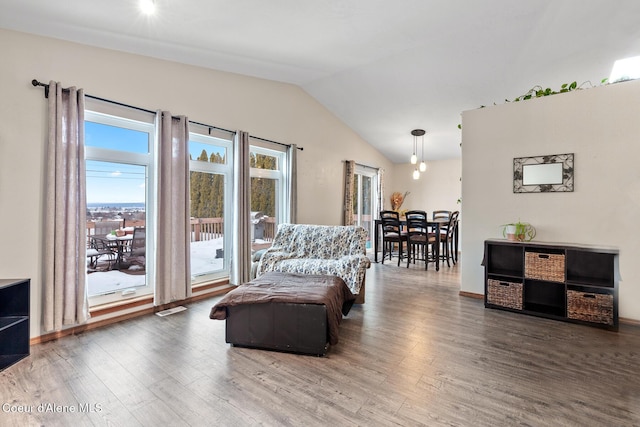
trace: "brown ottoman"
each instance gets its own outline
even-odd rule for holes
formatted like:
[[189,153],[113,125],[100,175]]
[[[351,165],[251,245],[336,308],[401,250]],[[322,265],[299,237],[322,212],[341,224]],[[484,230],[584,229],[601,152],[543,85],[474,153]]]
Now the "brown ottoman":
[[324,356],[330,344],[335,345],[338,341],[338,327],[343,315],[347,315],[355,299],[342,279],[336,276],[320,275],[304,275],[288,273],[269,272],[235,289],[224,296],[211,310],[210,319],[226,319],[226,342],[237,346],[241,346]]

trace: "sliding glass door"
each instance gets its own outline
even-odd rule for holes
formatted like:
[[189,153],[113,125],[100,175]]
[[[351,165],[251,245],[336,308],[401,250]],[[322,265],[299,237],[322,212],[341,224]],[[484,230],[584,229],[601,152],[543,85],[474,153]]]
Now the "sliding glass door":
[[377,170],[357,165],[356,166],[354,184],[354,193],[353,212],[354,224],[361,226],[370,233],[367,242],[367,248],[371,248],[371,243],[374,233],[375,213],[378,209],[377,204]]

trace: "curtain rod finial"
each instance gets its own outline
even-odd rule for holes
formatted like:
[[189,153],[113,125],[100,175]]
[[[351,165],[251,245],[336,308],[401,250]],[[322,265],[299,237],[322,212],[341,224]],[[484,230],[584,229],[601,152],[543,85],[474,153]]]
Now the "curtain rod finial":
[[40,83],[37,79],[33,79],[31,83],[32,83],[33,86],[37,86],[41,84]]

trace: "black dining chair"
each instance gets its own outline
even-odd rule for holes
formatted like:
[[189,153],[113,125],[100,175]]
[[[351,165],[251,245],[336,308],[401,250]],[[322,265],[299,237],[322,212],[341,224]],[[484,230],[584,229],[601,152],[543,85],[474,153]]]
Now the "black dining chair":
[[427,215],[426,211],[422,210],[410,210],[405,212],[405,217],[407,221],[410,219],[422,219],[426,220],[427,219]]
[[[433,213],[433,219],[444,219],[449,220],[451,216],[452,212],[453,211],[445,210],[434,210]],[[444,225],[444,224],[440,226],[441,239],[445,239],[446,237],[448,224]]]
[[449,219],[452,213],[451,211],[445,210],[434,210],[433,213],[433,219],[444,218]]
[[398,266],[400,266],[401,259],[403,258],[403,244],[408,241],[406,232],[402,230],[398,211],[384,210],[380,212],[380,217],[382,232],[382,265],[388,255],[390,260],[393,255],[393,248],[397,243],[398,247]]
[[424,261],[426,271],[428,268],[428,263],[434,261],[432,254],[430,255],[429,247],[432,247],[436,240],[432,233],[430,233],[428,223],[426,217],[426,212],[423,217],[419,214],[411,215],[407,214],[407,269],[412,261],[415,265],[416,260]]
[[445,231],[440,238],[440,259],[447,262],[447,266],[451,267],[450,260],[455,265],[457,262],[457,254],[455,254],[455,240],[457,231],[459,211],[454,211],[449,218],[449,223],[445,227]]

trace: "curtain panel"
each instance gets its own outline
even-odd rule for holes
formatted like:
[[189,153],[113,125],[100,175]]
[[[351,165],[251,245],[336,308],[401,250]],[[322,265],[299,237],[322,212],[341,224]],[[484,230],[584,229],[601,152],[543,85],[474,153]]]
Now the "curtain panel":
[[355,171],[355,161],[351,160],[347,160],[345,163],[345,180],[344,195],[343,218],[343,225],[348,226],[354,225],[353,212],[354,187]]
[[287,186],[287,201],[288,213],[284,221],[293,224],[297,223],[297,153],[298,149],[296,144],[291,144],[287,149],[287,171],[288,175]]
[[158,149],[158,169],[157,214],[155,248],[156,248],[154,305],[158,306],[174,301],[183,300],[191,296],[190,249],[189,163],[188,148],[189,134],[187,117],[182,116],[174,117],[167,111],[157,113],[156,122]]
[[384,205],[384,170],[381,168],[379,168],[377,173],[378,177],[378,212],[376,213],[376,217],[379,218],[379,211],[384,210],[385,210]]
[[86,282],[86,234],[78,231],[86,229],[86,198],[84,144],[84,91],[73,87],[64,90],[59,83],[51,81],[49,85],[48,110],[48,130],[45,199],[43,298],[43,329],[48,332],[61,330],[63,325],[75,325],[86,322],[89,316]]
[[234,169],[233,202],[234,206],[233,213],[233,233],[230,283],[237,285],[243,284],[250,280],[251,254],[251,230],[250,211],[251,207],[250,192],[250,151],[249,134],[239,130],[234,137]]

